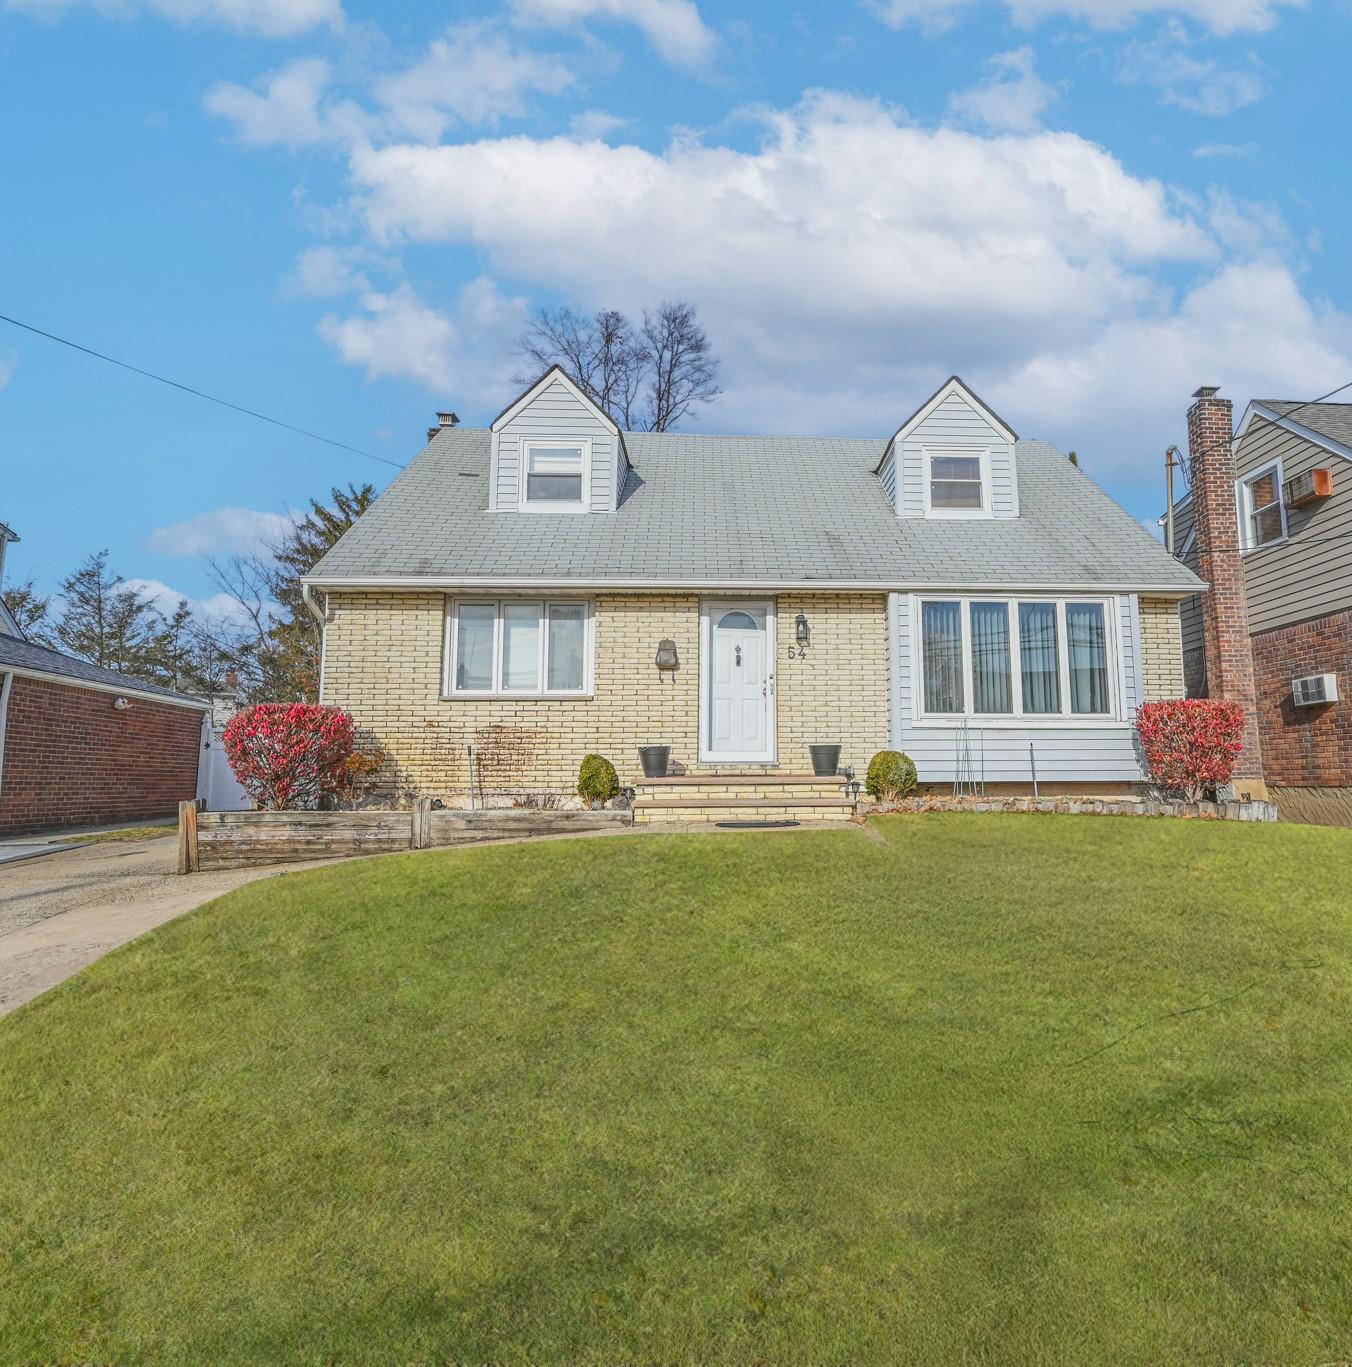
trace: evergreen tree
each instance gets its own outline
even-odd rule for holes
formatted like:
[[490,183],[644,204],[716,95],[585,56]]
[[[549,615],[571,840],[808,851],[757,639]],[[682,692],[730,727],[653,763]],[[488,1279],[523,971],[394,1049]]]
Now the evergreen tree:
[[43,596],[37,592],[32,579],[0,590],[0,601],[13,619],[26,639],[38,645],[52,645],[50,615],[51,598]]

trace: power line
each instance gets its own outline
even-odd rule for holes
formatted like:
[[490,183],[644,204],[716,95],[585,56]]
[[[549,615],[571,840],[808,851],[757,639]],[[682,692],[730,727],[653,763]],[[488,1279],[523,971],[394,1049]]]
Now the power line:
[[[1279,419],[1287,419],[1306,408],[1322,403],[1352,387],[1352,379],[1325,394],[1313,399],[1301,402],[1289,410],[1278,414]],[[1235,438],[1231,438],[1205,446],[1195,453],[1189,453],[1188,464],[1190,468],[1197,460],[1211,451],[1219,449],[1223,445],[1231,445]]]
[[47,331],[7,315],[0,314],[0,320],[28,332],[58,343],[105,362],[174,388],[183,392],[296,434],[393,467],[401,470],[405,468],[402,464],[328,437],[293,425],[284,421],[208,393],[90,348],[72,340]]

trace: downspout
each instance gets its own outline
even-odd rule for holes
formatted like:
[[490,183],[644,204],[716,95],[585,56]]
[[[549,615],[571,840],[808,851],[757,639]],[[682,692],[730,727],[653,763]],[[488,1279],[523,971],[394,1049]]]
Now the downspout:
[[317,682],[318,700],[323,703],[327,637],[327,626],[332,617],[325,599],[325,607],[321,610],[316,601],[312,586],[307,582],[302,582],[302,600],[308,610],[320,626],[321,638],[319,677]]
[[0,683],[0,796],[3,796],[3,780],[4,758],[8,707],[14,675],[8,672]]

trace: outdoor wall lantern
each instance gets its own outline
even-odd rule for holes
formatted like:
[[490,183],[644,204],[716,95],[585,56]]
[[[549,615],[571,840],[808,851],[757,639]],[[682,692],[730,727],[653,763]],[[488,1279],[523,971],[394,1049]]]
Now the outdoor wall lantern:
[[656,656],[656,665],[659,670],[676,670],[679,666],[676,642],[671,639],[667,638],[659,641]]
[[797,615],[795,625],[796,642],[805,646],[810,640],[810,628],[808,620],[801,610]]
[[120,711],[126,710],[131,706],[130,702],[127,698],[119,696],[114,700],[113,705],[114,709]]

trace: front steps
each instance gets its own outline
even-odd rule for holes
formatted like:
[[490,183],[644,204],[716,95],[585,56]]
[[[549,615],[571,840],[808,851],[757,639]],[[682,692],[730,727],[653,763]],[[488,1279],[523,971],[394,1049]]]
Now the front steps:
[[856,810],[843,778],[820,778],[812,775],[744,774],[694,774],[641,781],[635,785],[634,824],[670,823],[711,824],[722,822],[849,821]]

